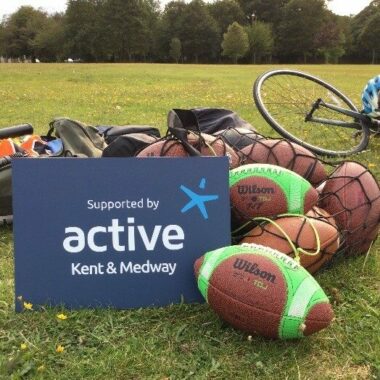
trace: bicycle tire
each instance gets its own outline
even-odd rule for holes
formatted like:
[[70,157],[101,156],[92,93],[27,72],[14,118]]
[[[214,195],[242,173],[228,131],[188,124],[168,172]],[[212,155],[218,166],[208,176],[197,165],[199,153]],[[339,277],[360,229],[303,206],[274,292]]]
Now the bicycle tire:
[[[282,136],[308,149],[318,155],[333,157],[344,157],[362,151],[367,147],[369,139],[369,129],[362,121],[357,121],[360,126],[360,134],[352,134],[352,129],[336,126],[332,127],[322,123],[318,123],[320,128],[318,132],[324,131],[323,141],[330,138],[328,147],[317,145],[310,141],[313,137],[309,137],[310,133],[315,138],[315,133],[312,129],[316,123],[305,122],[305,116],[310,110],[312,105],[319,97],[328,103],[335,103],[343,108],[347,107],[352,110],[358,112],[357,108],[350,99],[337,89],[326,82],[312,75],[300,71],[285,69],[266,71],[255,80],[253,88],[253,95],[254,101],[260,113],[268,124]],[[342,121],[353,121],[348,117],[333,111],[324,109],[316,111],[324,114],[324,119],[329,114],[333,115],[335,120],[338,115]],[[324,94],[328,99],[318,96]],[[277,109],[280,116],[273,112]],[[270,103],[265,99],[270,97]],[[275,96],[280,97],[276,102]],[[284,98],[291,100],[284,102]],[[359,137],[360,141],[354,141]]]

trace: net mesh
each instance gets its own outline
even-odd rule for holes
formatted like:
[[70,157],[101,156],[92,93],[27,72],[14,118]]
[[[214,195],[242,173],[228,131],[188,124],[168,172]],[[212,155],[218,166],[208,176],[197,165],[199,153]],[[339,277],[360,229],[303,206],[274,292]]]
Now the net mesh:
[[323,210],[314,207],[306,216],[285,214],[270,219],[264,218],[256,218],[250,222],[239,231],[235,231],[234,241],[240,243],[254,243],[263,245],[267,245],[282,252],[299,261],[301,265],[312,273],[316,272],[319,268],[329,261],[338,249],[340,241],[340,234],[332,217]]
[[322,162],[315,155],[305,148],[299,145],[284,139],[272,139],[264,138],[256,140],[249,145],[240,150],[241,158],[243,164],[258,163],[264,163],[276,165],[292,170],[306,179],[313,185],[317,185],[327,178],[327,174]]
[[137,155],[137,157],[185,157],[189,156],[186,150],[180,141],[174,138],[164,138],[160,140],[149,145],[141,150]]
[[188,136],[188,142],[192,145],[200,152],[202,156],[227,156],[229,160],[230,166],[231,169],[239,166],[241,162],[240,157],[234,150],[231,146],[227,144],[225,140],[220,136],[215,136],[202,133],[201,134],[197,134],[191,131]]
[[353,162],[345,162],[336,168],[336,169],[322,187],[320,196],[319,205],[330,213],[335,219],[338,227],[342,235],[342,240],[341,251],[347,254],[359,254],[367,252],[378,235],[380,219],[380,190],[379,185],[369,169],[359,163]]
[[[168,132],[166,136],[160,140],[149,145],[137,154],[138,157],[152,157],[156,156],[175,157],[186,157],[194,155],[207,156],[228,156],[230,168],[234,168],[240,165],[240,157],[220,136],[214,136],[202,133],[197,133],[183,130],[183,131],[175,136],[172,133]],[[189,151],[190,147],[193,151]]]

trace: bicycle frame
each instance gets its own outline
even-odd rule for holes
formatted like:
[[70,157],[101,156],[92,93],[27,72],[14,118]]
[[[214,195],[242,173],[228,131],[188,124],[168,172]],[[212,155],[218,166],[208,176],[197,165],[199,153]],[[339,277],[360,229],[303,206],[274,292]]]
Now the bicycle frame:
[[[367,148],[371,135],[375,134],[380,136],[380,119],[372,118],[357,109],[354,103],[344,94],[328,83],[312,75],[295,70],[285,69],[277,69],[263,73],[255,80],[253,88],[253,98],[258,110],[268,124],[283,137],[304,147],[316,154],[327,157],[343,157],[363,151]],[[278,91],[279,87],[287,91],[290,101],[284,106],[284,100],[282,91]],[[320,132],[321,139],[315,139],[315,134],[308,131]]]
[[[328,125],[340,127],[356,129],[361,131],[361,126],[359,122],[360,121],[365,125],[369,127],[373,125],[378,125],[366,115],[355,111],[346,109],[332,104],[326,103],[320,98],[312,105],[311,111],[305,116],[305,122],[316,122]],[[321,107],[323,107],[337,112],[353,118],[356,122],[348,122],[315,117],[313,117],[314,112]]]

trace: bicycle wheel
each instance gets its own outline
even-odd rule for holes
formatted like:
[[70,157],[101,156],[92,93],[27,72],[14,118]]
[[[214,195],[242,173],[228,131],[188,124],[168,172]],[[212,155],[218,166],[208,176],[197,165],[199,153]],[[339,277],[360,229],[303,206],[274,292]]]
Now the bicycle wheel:
[[[327,83],[311,75],[298,71],[281,69],[267,72],[258,77],[254,84],[253,95],[256,106],[265,120],[282,136],[307,148],[318,155],[330,156],[345,156],[362,151],[366,148],[369,138],[369,128],[358,120],[358,129],[330,125],[325,123],[305,121],[305,117],[310,111],[315,101],[320,98],[327,103],[358,112],[356,106],[342,93]],[[314,112],[314,117],[347,122],[353,122],[352,118],[335,111],[321,107]]]

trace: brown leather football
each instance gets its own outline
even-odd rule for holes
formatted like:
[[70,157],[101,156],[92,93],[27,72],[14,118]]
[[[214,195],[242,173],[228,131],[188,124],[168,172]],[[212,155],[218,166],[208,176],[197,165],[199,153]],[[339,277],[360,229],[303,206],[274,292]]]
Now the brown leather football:
[[178,141],[173,139],[163,139],[153,143],[149,145],[138,153],[136,157],[188,157],[189,155],[182,144]]
[[[282,216],[275,219],[271,222],[266,221],[257,226],[247,233],[240,243],[255,243],[275,249],[294,258],[296,255],[295,249],[301,248],[305,252],[298,252],[300,260],[300,264],[312,274],[319,270],[326,262],[330,260],[339,247],[340,241],[340,235],[338,229],[325,218],[316,218],[304,216]],[[320,246],[318,250],[318,238]]]
[[241,150],[244,163],[264,163],[276,165],[289,169],[297,173],[314,185],[318,184],[326,179],[327,175],[323,164],[314,154],[307,149],[295,143],[282,139],[264,139],[260,139],[255,141]]
[[221,248],[207,253],[195,262],[194,268],[199,290],[210,306],[221,318],[236,328],[249,333],[254,333],[271,338],[289,339],[302,337],[316,332],[328,326],[332,320],[334,315],[328,299],[315,279],[301,266],[291,258],[278,251],[258,245],[253,244],[246,246],[233,246]]
[[240,164],[240,158],[233,148],[228,145],[222,138],[207,134],[203,133],[200,135],[191,132],[188,135],[188,139],[189,143],[193,146],[200,152],[202,156],[227,156],[229,160],[230,168],[237,168]]
[[321,188],[320,200],[318,204],[335,218],[337,224],[343,236],[343,247],[347,254],[359,254],[367,252],[373,241],[378,235],[380,219],[380,188],[378,183],[372,174],[366,167],[359,163],[351,161],[347,161],[338,166]]
[[236,224],[238,223],[242,224],[258,216],[276,216],[279,214],[287,213],[304,214],[314,206],[318,199],[318,193],[309,182],[294,172],[279,166],[264,164],[249,164],[230,170],[230,197],[232,214]]

